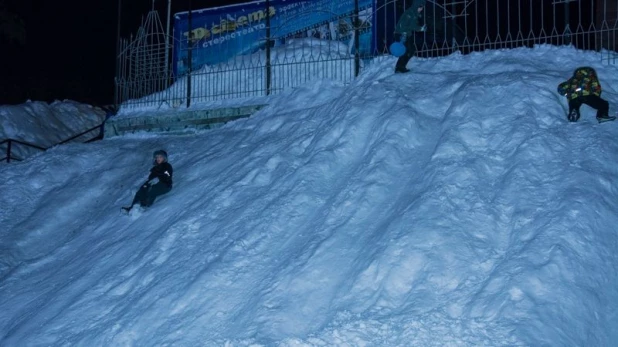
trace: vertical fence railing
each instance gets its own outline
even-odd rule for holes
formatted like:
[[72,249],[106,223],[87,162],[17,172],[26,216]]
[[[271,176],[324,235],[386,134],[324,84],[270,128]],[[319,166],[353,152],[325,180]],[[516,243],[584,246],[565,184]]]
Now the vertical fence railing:
[[190,107],[191,103],[192,81],[193,54],[194,41],[195,39],[193,30],[192,15],[193,13],[192,2],[193,1],[189,0],[188,25],[188,34],[187,38],[188,44],[188,71],[186,75],[187,84],[186,93],[186,108]]
[[360,73],[360,32],[359,27],[360,29],[359,11],[360,13],[359,6],[359,1],[357,0],[354,3],[353,26],[354,30],[354,76],[357,77]]
[[271,95],[272,79],[271,52],[271,22],[269,12],[270,14],[270,0],[266,0],[264,5],[266,5],[264,10],[266,14],[265,19],[266,23],[265,34],[265,85],[266,95]]
[[[413,0],[377,0],[368,7],[369,0],[313,1],[291,1],[265,0],[258,11],[249,13],[244,18],[220,15],[220,22],[196,25],[197,9],[209,7],[206,0],[192,0],[190,4],[188,33],[177,33],[170,39],[179,50],[174,52],[176,68],[184,61],[186,70],[179,69],[176,74],[162,77],[163,82],[153,88],[142,88],[152,77],[139,67],[137,56],[149,52],[137,49],[137,37],[129,41],[120,39],[119,74],[116,78],[117,93],[123,108],[140,107],[189,107],[193,104],[235,98],[244,98],[276,94],[287,88],[293,88],[316,78],[328,78],[350,83],[374,57],[388,54],[388,46],[393,40],[394,25],[406,9],[412,4]],[[570,45],[578,49],[597,51],[603,61],[615,63],[617,46],[616,39],[618,11],[618,0],[427,0],[423,15],[429,30],[415,38],[416,56],[428,58],[445,56],[459,50],[463,54],[484,50],[534,46],[539,44]],[[220,62],[202,63],[204,54],[218,53],[224,55],[235,35],[241,35],[258,32],[260,39],[241,55],[230,56]],[[328,18],[314,23],[299,31],[286,31],[291,22],[311,19],[321,14],[330,14]],[[370,51],[362,51],[366,40],[371,35],[374,43]],[[351,5],[349,12],[338,12],[343,3]],[[290,15],[286,22],[277,22],[283,12]]]
[[120,53],[122,49],[121,46],[122,41],[121,38],[121,30],[122,0],[118,0],[117,17],[117,24],[116,61],[115,68],[116,72],[115,79],[114,102],[114,106],[117,108],[122,99],[120,95],[120,90],[118,87],[119,83],[118,79],[121,75],[121,71],[120,68],[122,63]]

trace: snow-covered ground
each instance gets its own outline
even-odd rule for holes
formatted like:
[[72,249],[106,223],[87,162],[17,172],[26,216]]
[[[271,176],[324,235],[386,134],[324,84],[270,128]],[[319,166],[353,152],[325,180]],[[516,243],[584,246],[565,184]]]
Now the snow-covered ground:
[[[106,112],[99,108],[69,100],[51,102],[31,101],[18,105],[0,105],[0,142],[6,139],[11,139],[33,144],[43,148],[47,148],[100,124],[105,120]],[[39,153],[38,149],[14,143],[11,149],[12,156],[23,158]],[[98,135],[99,131],[93,131],[75,140],[78,141],[85,141]],[[0,147],[0,158],[6,157],[8,144],[4,143]]]
[[[601,64],[597,54],[564,47],[543,46],[532,49],[505,50],[410,61],[411,74],[393,75],[394,57],[373,63],[351,86],[321,80],[270,98],[268,106],[250,118],[195,135],[173,136],[142,134],[107,139],[95,143],[63,145],[24,161],[0,167],[0,313],[0,346],[574,346],[612,346],[618,344],[618,248],[617,122],[597,124],[593,111],[584,105],[579,123],[566,123],[566,99],[556,94],[556,86],[578,66],[589,65],[598,70],[606,99],[617,105],[618,68]],[[129,202],[150,168],[153,150],[166,149],[175,171],[174,189],[148,209],[122,215],[118,207]]]

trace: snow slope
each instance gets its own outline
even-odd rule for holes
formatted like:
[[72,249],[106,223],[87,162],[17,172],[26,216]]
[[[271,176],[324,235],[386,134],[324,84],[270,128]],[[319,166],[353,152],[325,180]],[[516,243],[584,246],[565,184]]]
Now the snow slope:
[[[597,124],[592,109],[583,108],[580,123],[566,123],[565,100],[554,89],[580,64],[597,67],[607,100],[618,102],[616,67],[600,64],[597,55],[563,47],[540,46],[534,49],[495,51],[411,62],[412,74],[392,75],[393,58],[374,63],[352,86],[322,81],[278,95],[257,115],[193,136],[135,135],[86,144],[62,145],[27,161],[0,167],[0,205],[0,312],[0,346],[70,345],[161,346],[606,346],[618,343],[616,252],[617,199],[618,123]],[[119,211],[147,175],[153,150],[166,148],[175,171],[175,188],[149,209],[123,216]]]

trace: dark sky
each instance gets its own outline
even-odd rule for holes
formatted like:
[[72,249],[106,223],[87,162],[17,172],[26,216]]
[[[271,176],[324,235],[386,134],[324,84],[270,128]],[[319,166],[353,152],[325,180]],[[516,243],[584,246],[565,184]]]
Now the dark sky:
[[[114,102],[114,83],[116,60],[118,5],[121,1],[121,37],[136,33],[142,19],[152,7],[153,0],[0,0],[0,99],[0,104],[18,104],[27,100],[46,101],[69,99],[95,105],[108,105]],[[172,0],[172,13],[186,11],[190,8],[197,9],[248,2],[248,0]],[[159,11],[164,26],[168,0],[155,0],[154,4]],[[7,13],[12,20],[12,25],[6,25]],[[25,28],[25,35],[20,35],[20,27]],[[576,14],[578,10],[574,7],[572,13]],[[550,7],[546,13],[552,14]]]
[[[118,0],[63,0],[59,1],[39,0],[0,0],[0,11],[17,19],[24,25],[14,24],[8,27],[0,26],[0,55],[4,61],[0,66],[0,104],[19,104],[29,99],[35,101],[51,101],[69,99],[96,105],[105,105],[113,103],[118,14]],[[123,37],[134,34],[154,2],[150,0],[121,0],[121,32]],[[246,2],[231,0],[226,1],[208,0],[172,0],[172,13],[189,10],[189,3],[194,9]],[[164,25],[168,0],[155,0],[155,6],[164,10],[160,15]],[[20,26],[25,27],[25,40],[15,39]]]

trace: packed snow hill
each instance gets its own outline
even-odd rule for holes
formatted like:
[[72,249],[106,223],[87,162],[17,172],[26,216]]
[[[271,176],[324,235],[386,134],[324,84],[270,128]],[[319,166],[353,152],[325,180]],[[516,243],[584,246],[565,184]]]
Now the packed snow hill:
[[[10,139],[32,144],[44,148],[48,148],[102,124],[106,118],[106,111],[101,108],[69,100],[57,101],[50,103],[29,100],[21,105],[0,105],[0,142]],[[11,158],[18,160],[24,159],[42,150],[17,143],[13,143],[10,150]],[[73,139],[77,142],[84,142],[98,136],[103,130],[99,128]],[[7,157],[8,143],[2,143],[0,147],[0,158]],[[0,165],[4,165],[5,161],[0,161]]]
[[[618,105],[618,68],[601,61],[598,54],[565,47],[542,46],[427,59],[412,59],[409,74],[393,74],[395,57],[373,62],[351,86],[321,80],[273,97],[268,106],[250,118],[230,123],[220,129],[184,136],[141,134],[106,139],[97,143],[59,146],[21,162],[0,167],[0,222],[0,346],[561,346],[609,346],[618,344],[618,236],[618,182],[618,122],[597,123],[594,110],[584,105],[578,122],[567,122],[567,99],[556,90],[580,65],[595,68],[613,115]],[[129,203],[151,169],[153,151],[164,149],[173,168],[173,190],[157,198],[152,206],[121,213],[120,207]]]

